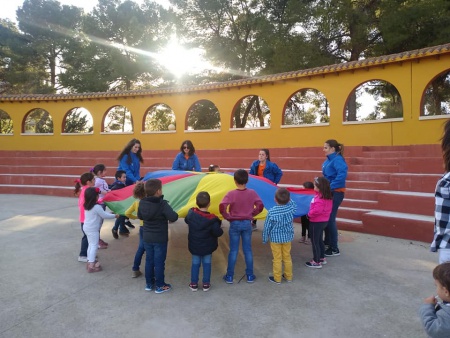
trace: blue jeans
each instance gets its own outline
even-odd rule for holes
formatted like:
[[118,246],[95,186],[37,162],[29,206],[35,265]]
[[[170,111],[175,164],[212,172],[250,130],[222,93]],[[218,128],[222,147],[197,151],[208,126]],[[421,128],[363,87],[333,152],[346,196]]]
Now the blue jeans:
[[125,223],[126,217],[122,215],[120,215],[116,220],[114,226],[113,225],[113,230],[118,230],[118,228],[120,232],[124,232],[127,233],[130,231],[125,227]]
[[324,242],[328,245],[333,249],[338,249],[338,232],[337,227],[336,220],[338,209],[342,202],[344,198],[344,192],[333,192],[333,200],[332,211],[326,228],[325,229],[325,238]]
[[199,274],[200,266],[203,265],[203,277],[202,282],[205,283],[210,283],[211,270],[211,266],[212,254],[201,256],[196,255],[192,255],[191,276],[191,282],[197,284],[199,279]]
[[83,257],[87,257],[88,244],[88,240],[86,234],[84,233],[83,226],[84,223],[81,223],[81,230],[83,234],[83,236],[81,240],[81,246],[79,256]]
[[157,287],[161,287],[165,285],[165,278],[164,274],[165,266],[165,262],[167,254],[167,248],[168,244],[167,242],[161,243],[151,243],[143,242],[146,254],[146,258],[145,273],[146,283],[150,285],[153,284],[153,279],[155,279],[155,283]]
[[228,256],[228,260],[227,275],[233,277],[234,275],[234,270],[236,262],[239,249],[239,244],[241,236],[242,238],[242,248],[244,255],[246,265],[246,269],[245,271],[246,275],[253,275],[253,264],[252,245],[251,241],[252,233],[252,220],[239,220],[237,221],[231,221],[229,231],[230,251]]
[[145,251],[143,241],[143,226],[140,226],[139,229],[139,244],[135,255],[134,262],[132,270],[134,271],[138,271],[139,270],[143,255]]

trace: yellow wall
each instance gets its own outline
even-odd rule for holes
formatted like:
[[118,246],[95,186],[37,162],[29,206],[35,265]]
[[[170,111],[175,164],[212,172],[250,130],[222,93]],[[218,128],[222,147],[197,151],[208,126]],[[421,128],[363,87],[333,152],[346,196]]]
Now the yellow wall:
[[[438,144],[446,117],[420,117],[421,102],[424,90],[434,77],[450,68],[450,54],[442,53],[437,57],[424,55],[413,58],[395,60],[381,64],[369,64],[351,69],[341,69],[323,71],[313,74],[290,77],[289,73],[267,77],[262,81],[243,81],[235,85],[217,85],[167,91],[154,91],[156,93],[115,96],[105,93],[88,95],[83,98],[68,95],[50,99],[46,98],[39,99],[34,96],[11,99],[0,97],[0,108],[9,114],[14,124],[14,135],[0,135],[0,150],[118,150],[133,137],[140,139],[145,150],[177,149],[184,139],[192,140],[197,149],[221,149],[269,147],[274,148],[315,146],[323,144],[324,139],[334,138],[348,146],[365,145],[383,145]],[[371,80],[384,80],[393,84],[401,95],[403,106],[403,119],[379,121],[367,123],[344,122],[344,109],[348,95],[361,84]],[[287,101],[296,91],[308,88],[317,89],[327,97],[330,109],[330,120],[329,124],[292,127],[282,127],[283,110]],[[271,108],[271,125],[269,129],[232,130],[230,126],[233,107],[239,100],[248,95],[260,95]],[[193,103],[206,99],[212,101],[219,110],[221,118],[221,131],[186,131],[186,113]],[[176,116],[177,129],[173,132],[145,133],[141,132],[145,111],[155,103],[164,103],[171,107]],[[65,135],[61,133],[64,115],[74,107],[84,107],[92,114],[94,122],[94,134]],[[124,105],[131,111],[134,128],[134,133],[101,133],[102,120],[109,109],[116,105]],[[54,135],[21,134],[21,126],[28,112],[36,108],[46,109],[51,115],[54,125]]]

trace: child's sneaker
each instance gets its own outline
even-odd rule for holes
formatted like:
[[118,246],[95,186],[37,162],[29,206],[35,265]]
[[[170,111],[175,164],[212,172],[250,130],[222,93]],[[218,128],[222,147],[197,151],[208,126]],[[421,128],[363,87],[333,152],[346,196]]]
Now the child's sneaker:
[[299,239],[299,243],[305,243],[306,237],[307,236],[302,236],[300,240]]
[[305,264],[307,267],[319,269],[323,267],[322,266],[321,264],[316,262],[313,260],[309,261],[311,262],[306,262]]
[[253,283],[255,281],[256,277],[255,275],[247,275],[247,283]]
[[282,279],[289,283],[293,282],[292,281],[292,279],[287,279],[285,275],[286,274],[282,274]]
[[103,243],[99,241],[98,245],[98,249],[106,249],[109,247]]
[[189,289],[190,287],[191,291],[196,292],[198,289],[198,284],[190,282],[192,283],[189,284]]
[[119,238],[118,233],[118,231],[114,229],[112,229],[112,232],[113,238],[118,239]]
[[233,278],[232,276],[225,275],[224,274],[223,279],[227,284],[233,284]]
[[143,273],[139,270],[135,271],[132,271],[132,276],[130,277],[135,278],[140,277],[142,274]]
[[280,285],[278,284],[281,284],[281,282],[277,282],[274,278],[273,276],[269,276],[268,279],[270,282]]
[[151,284],[146,284],[145,291],[152,291],[153,289],[153,285]]
[[129,220],[125,222],[125,225],[129,227],[130,228],[134,229],[135,227]]
[[321,257],[320,262],[322,265],[326,265],[327,263],[327,262],[326,258],[322,258]]
[[104,245],[108,246],[109,244],[100,238],[99,240],[99,244],[100,243]]
[[330,247],[329,249],[325,251],[325,256],[329,257],[334,256],[339,256],[340,254],[340,252],[338,248],[333,249]]
[[85,256],[79,256],[78,258],[78,262],[80,262],[87,263],[88,261],[87,257]]
[[171,286],[170,284],[166,284],[162,286],[159,286],[161,287],[156,286],[155,291],[156,294],[164,293],[165,292],[170,291],[172,287]]
[[203,283],[203,291],[206,292],[210,290],[211,286],[211,284],[209,283]]

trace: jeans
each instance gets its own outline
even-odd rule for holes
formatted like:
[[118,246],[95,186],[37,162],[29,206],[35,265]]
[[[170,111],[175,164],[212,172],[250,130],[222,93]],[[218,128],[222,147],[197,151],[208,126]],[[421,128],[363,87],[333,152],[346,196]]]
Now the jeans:
[[143,236],[143,226],[140,226],[139,229],[139,244],[135,255],[134,262],[132,270],[134,271],[138,271],[139,270],[143,255],[145,251],[144,247]]
[[199,279],[199,274],[200,266],[203,265],[203,277],[202,282],[205,283],[210,283],[211,270],[211,266],[212,254],[201,256],[196,255],[192,255],[191,276],[191,282],[195,284],[197,284]]
[[310,227],[311,240],[313,255],[313,260],[317,263],[319,263],[321,258],[325,258],[325,246],[323,240],[323,232],[327,225],[327,222],[310,222],[309,228]]
[[145,273],[146,283],[150,285],[153,284],[153,279],[155,279],[155,283],[157,287],[161,287],[165,285],[165,278],[164,274],[165,266],[165,262],[167,254],[167,248],[168,244],[167,242],[161,243],[151,243],[143,242],[146,254],[146,258]]
[[231,221],[229,231],[230,251],[228,256],[228,260],[227,275],[233,277],[234,275],[234,270],[236,262],[239,249],[239,244],[241,236],[242,238],[242,248],[244,255],[246,266],[245,272],[247,276],[249,275],[253,275],[253,264],[252,245],[251,241],[252,233],[252,224],[251,220],[239,220],[235,221]]
[[83,257],[87,257],[88,244],[88,240],[86,235],[83,229],[83,224],[85,223],[81,223],[81,230],[83,234],[83,236],[81,240],[81,247],[80,251],[79,256]]
[[338,209],[342,202],[344,198],[344,193],[335,191],[333,194],[333,201],[332,210],[327,226],[325,230],[325,244],[329,245],[333,249],[338,249],[338,232],[337,227],[336,220]]
[[118,230],[119,228],[119,232],[126,233],[130,232],[129,231],[125,226],[125,223],[126,217],[121,215],[116,219],[114,226],[113,225],[113,230]]
[[271,241],[270,246],[272,251],[273,257],[273,277],[276,282],[281,282],[282,274],[282,265],[284,262],[284,274],[287,280],[291,281],[293,276],[292,269],[292,261],[290,251],[291,253],[291,242],[283,243],[272,243]]

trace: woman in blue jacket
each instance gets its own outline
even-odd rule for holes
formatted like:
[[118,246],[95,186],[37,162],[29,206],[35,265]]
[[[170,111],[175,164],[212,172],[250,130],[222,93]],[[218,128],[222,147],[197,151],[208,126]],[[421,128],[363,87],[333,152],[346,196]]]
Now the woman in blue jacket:
[[[281,169],[274,163],[270,161],[270,153],[268,149],[264,148],[259,151],[258,160],[253,162],[250,168],[250,175],[262,176],[271,181],[275,184],[278,184],[283,174]],[[252,229],[253,231],[257,230],[256,221],[257,220],[253,220],[252,225]]]
[[343,144],[338,143],[336,140],[331,139],[324,142],[323,150],[327,158],[322,166],[322,170],[323,176],[329,180],[333,196],[333,202],[332,211],[325,232],[325,238],[324,242],[328,247],[325,252],[325,256],[339,256],[340,252],[338,246],[338,232],[336,222],[337,211],[344,198],[346,181],[348,171],[348,167],[343,156]]
[[125,171],[126,175],[126,185],[130,185],[135,183],[141,180],[140,171],[140,164],[143,163],[141,142],[137,139],[132,139],[125,147],[120,154],[117,159],[119,163],[117,170],[121,170]]
[[181,144],[180,151],[175,158],[172,166],[172,170],[194,171],[201,172],[201,168],[198,157],[195,153],[195,148],[190,140],[186,140]]

